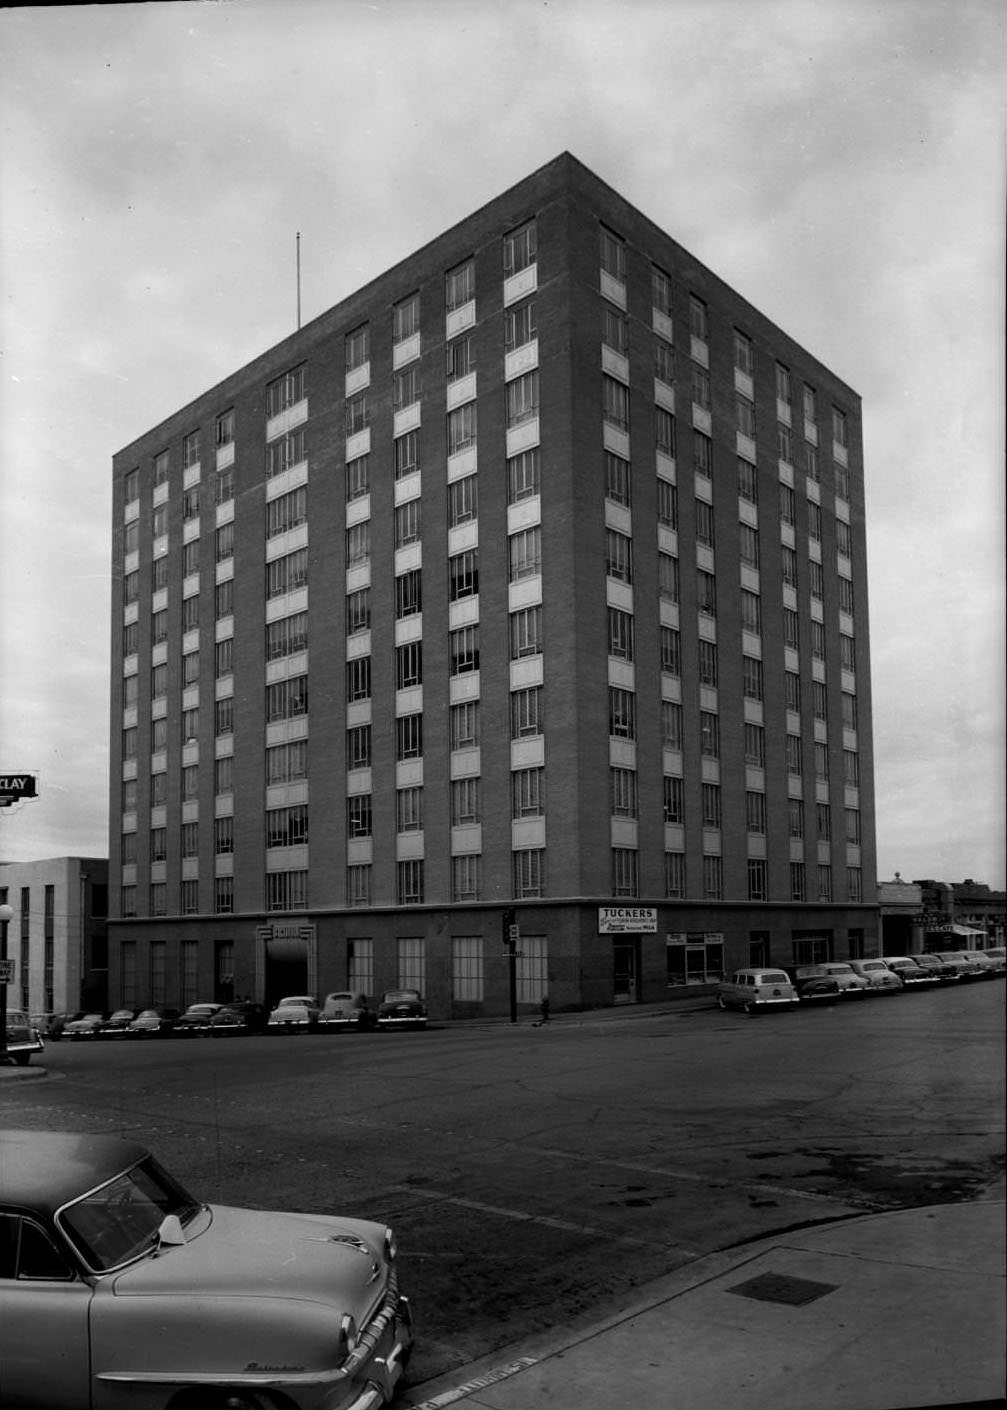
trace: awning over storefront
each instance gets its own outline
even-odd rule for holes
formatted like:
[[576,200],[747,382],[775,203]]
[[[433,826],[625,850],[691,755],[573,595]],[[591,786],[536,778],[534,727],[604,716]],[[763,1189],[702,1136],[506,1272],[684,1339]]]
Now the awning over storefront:
[[972,936],[976,937],[980,936],[985,938],[987,933],[985,930],[977,929],[959,924],[953,924],[940,927],[938,933],[945,933],[964,938]]

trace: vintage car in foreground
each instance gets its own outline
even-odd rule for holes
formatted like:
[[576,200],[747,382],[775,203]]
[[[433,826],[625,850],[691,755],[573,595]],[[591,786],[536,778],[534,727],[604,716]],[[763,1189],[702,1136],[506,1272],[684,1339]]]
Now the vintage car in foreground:
[[737,971],[718,985],[716,999],[720,1009],[739,1008],[748,1013],[754,1013],[764,1009],[778,1007],[792,1007],[800,1001],[789,975],[781,969],[749,967]]
[[378,1410],[391,1402],[409,1356],[413,1335],[408,1301],[399,1293],[394,1237],[384,1224],[332,1215],[278,1213],[204,1204],[185,1191],[142,1146],[111,1137],[29,1131],[0,1132],[0,1404],[7,1410]]
[[413,988],[403,988],[385,992],[378,1009],[377,1022],[379,1028],[414,1027],[425,1028],[427,1023],[427,1010],[420,992]]
[[286,1031],[291,1032],[313,1030],[317,1025],[320,1014],[320,1007],[314,996],[302,995],[293,995],[282,998],[269,1015],[267,1028],[273,1032]]
[[[6,1013],[4,1058],[18,1066],[26,1066],[30,1061],[32,1054],[43,1051],[45,1044],[41,1034],[24,1011],[10,1010]],[[2,1392],[2,1381],[0,1381],[0,1406],[4,1404]]]
[[366,995],[358,991],[338,991],[327,994],[324,1000],[319,1021],[319,1026],[326,1029],[340,1029],[373,1030],[377,1025],[378,1018],[377,1011],[370,1005]]

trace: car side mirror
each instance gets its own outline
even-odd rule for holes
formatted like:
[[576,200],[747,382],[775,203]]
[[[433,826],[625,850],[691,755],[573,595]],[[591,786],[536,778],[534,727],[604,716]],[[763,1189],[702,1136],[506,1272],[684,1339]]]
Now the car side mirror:
[[166,1245],[170,1246],[185,1245],[186,1239],[180,1220],[177,1215],[167,1214],[157,1229],[158,1247]]

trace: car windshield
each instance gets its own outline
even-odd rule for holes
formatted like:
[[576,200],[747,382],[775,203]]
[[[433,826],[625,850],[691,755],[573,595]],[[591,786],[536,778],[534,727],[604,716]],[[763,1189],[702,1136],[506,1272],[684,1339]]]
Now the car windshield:
[[140,1163],[63,1209],[57,1219],[89,1268],[104,1272],[128,1262],[156,1243],[158,1229],[165,1216],[174,1213],[184,1224],[201,1206],[151,1158]]
[[418,993],[414,990],[401,990],[397,991],[388,991],[384,997],[385,1002],[401,1002],[408,1001],[410,1002],[418,1000]]

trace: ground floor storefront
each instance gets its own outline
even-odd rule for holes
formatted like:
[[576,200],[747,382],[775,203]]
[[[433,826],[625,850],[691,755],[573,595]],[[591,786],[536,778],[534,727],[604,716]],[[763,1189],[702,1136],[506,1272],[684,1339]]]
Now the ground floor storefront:
[[284,994],[306,993],[322,999],[327,992],[351,988],[375,996],[396,987],[416,987],[424,994],[431,1019],[494,1017],[537,1010],[546,998],[553,1012],[659,1000],[713,985],[734,968],[873,956],[879,952],[877,906],[749,906],[708,903],[627,904],[570,901],[519,903],[513,907],[419,908],[290,915],[109,922],[109,1004],[136,1007],[248,998],[271,1004]]

